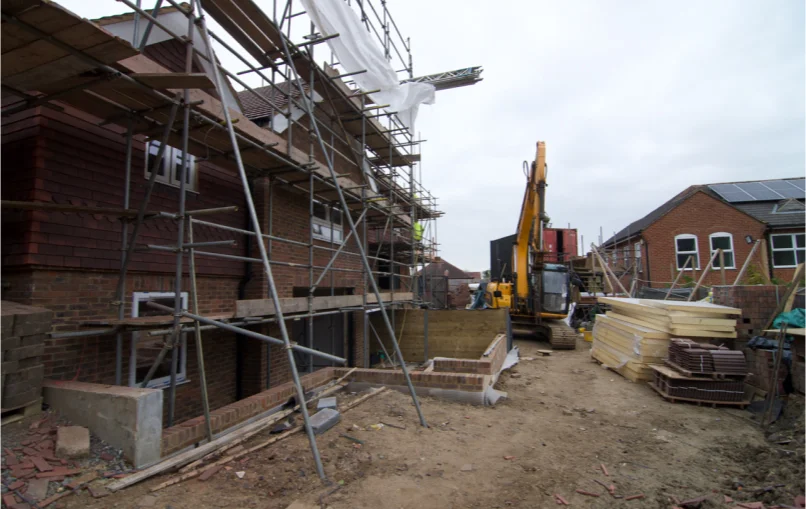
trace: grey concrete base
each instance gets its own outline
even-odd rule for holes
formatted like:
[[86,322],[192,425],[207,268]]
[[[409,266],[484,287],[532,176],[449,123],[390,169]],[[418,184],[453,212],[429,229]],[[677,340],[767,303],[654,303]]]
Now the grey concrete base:
[[67,381],[45,380],[43,384],[45,402],[66,417],[74,424],[87,427],[90,431],[109,444],[122,450],[125,457],[139,468],[160,459],[163,405],[163,391],[158,389],[145,389]]

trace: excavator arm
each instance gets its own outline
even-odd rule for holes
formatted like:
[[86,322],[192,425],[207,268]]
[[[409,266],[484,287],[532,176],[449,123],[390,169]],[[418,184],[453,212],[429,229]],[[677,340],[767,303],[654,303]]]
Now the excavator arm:
[[543,252],[543,222],[547,218],[545,212],[546,162],[546,151],[545,142],[538,140],[535,159],[528,170],[526,187],[520,215],[516,232],[516,244],[513,250],[513,271],[516,276],[516,290],[518,299],[527,299],[529,292],[529,258],[530,246],[534,252]]

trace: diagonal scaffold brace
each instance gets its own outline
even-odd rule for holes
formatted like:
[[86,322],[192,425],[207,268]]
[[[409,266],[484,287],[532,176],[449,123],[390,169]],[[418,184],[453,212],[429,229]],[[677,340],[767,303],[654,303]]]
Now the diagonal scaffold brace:
[[[395,332],[390,320],[378,287],[372,272],[364,246],[358,241],[357,246],[363,266],[369,275],[368,281],[377,299],[378,305],[393,346],[419,417],[420,422],[423,427],[428,427],[420,406],[419,401],[397,341]],[[349,211],[348,205],[334,169],[332,158],[323,141],[317,122],[313,122],[314,131],[335,189],[337,193],[342,210]],[[306,93],[301,83],[301,79],[291,54],[285,34],[279,33],[280,39],[282,43],[284,56],[289,67],[294,72],[291,80],[300,93],[304,97]],[[310,91],[307,95],[311,96],[310,101],[303,101],[303,107],[306,113],[310,118],[314,118],[312,105],[312,86]],[[358,237],[357,227],[350,213],[344,215],[352,232]]]
[[[265,245],[262,239],[262,231],[250,190],[248,179],[235,133],[223,84],[219,65],[212,65],[214,83],[221,99],[221,106],[227,130],[233,149],[233,154],[243,189],[248,211],[254,232],[260,241],[256,242],[267,279],[270,296],[276,311],[277,322],[290,366],[297,397],[303,418],[305,430],[309,441],[319,477],[323,480],[327,480],[322,464],[315,437],[311,425],[303,390],[295,360],[289,335],[281,308],[280,299],[275,284]],[[211,37],[208,31],[203,6],[201,0],[194,0],[198,8],[199,15],[197,22],[208,52],[208,58],[210,62],[217,62],[214,53]]]

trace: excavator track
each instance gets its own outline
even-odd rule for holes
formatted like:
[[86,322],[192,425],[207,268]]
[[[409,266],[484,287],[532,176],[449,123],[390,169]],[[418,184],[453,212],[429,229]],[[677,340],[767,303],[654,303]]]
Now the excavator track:
[[545,321],[544,324],[547,328],[549,333],[548,336],[549,342],[553,349],[558,350],[562,349],[569,350],[575,349],[578,337],[578,333],[572,328],[567,325],[563,322],[558,320]]

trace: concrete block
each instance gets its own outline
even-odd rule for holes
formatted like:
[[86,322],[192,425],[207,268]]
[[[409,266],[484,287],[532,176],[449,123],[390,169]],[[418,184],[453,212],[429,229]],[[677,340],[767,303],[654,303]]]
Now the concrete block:
[[124,455],[138,469],[161,458],[162,419],[163,409],[163,391],[158,389],[145,389],[67,381],[54,381],[46,379],[43,383],[45,402],[65,416],[73,423],[88,427],[96,435],[112,446],[123,450]]
[[[4,367],[2,372],[6,375],[5,382],[9,384],[13,384],[26,381],[39,381],[38,385],[40,386],[44,375],[44,365],[40,364],[36,366],[28,368],[12,370],[7,372]],[[18,364],[17,360],[7,364]],[[2,364],[5,366],[6,362]]]
[[[3,313],[0,317],[0,336],[4,338],[7,336],[11,336],[13,332],[14,315],[9,313],[10,314]],[[0,306],[0,310],[7,305],[4,301]]]
[[89,430],[81,426],[62,426],[57,429],[56,447],[55,450],[56,455],[63,458],[79,458],[88,456],[90,451],[90,445]]
[[44,345],[47,334],[33,334],[35,335],[21,336],[21,346]]
[[322,434],[340,422],[341,416],[339,412],[331,408],[328,408],[321,410],[315,414],[310,418],[310,423],[315,435],[319,435]]
[[[4,395],[3,394],[2,405],[3,410],[10,410],[22,407],[34,403],[39,397],[42,390],[38,388],[32,388],[26,391],[14,394]],[[4,384],[4,393],[6,388]]]
[[17,348],[21,345],[21,337],[16,336],[9,335],[11,334],[2,336],[0,343],[4,352],[10,350]]
[[40,479],[33,479],[29,481],[27,490],[26,491],[26,495],[34,501],[37,502],[44,499],[48,497],[47,496],[49,484],[49,478],[42,478]]
[[317,403],[317,410],[321,410],[327,408],[333,409],[337,409],[337,397],[327,397],[325,398],[321,398]]
[[4,400],[3,403],[5,406],[7,398],[12,398],[19,394],[27,394],[34,392],[37,397],[41,391],[42,379],[38,380],[24,380],[14,383],[9,383],[7,379],[3,385],[3,396]]
[[20,360],[35,357],[41,357],[44,351],[44,344],[38,344],[40,345],[21,346],[12,350],[7,351],[4,360],[14,361],[15,360]]

